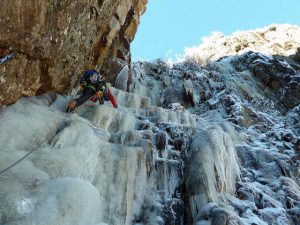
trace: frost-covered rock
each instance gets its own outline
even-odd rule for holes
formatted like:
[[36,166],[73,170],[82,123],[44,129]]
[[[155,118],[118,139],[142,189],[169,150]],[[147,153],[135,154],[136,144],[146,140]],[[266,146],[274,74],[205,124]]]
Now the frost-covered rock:
[[271,56],[272,55],[280,55],[287,56],[299,54],[300,42],[299,44],[300,30],[299,26],[286,24],[274,24],[263,28],[250,31],[237,31],[230,36],[226,36],[219,32],[214,32],[211,36],[203,38],[202,42],[199,46],[195,46],[191,48],[186,48],[185,53],[185,58],[194,60],[201,64],[220,59],[224,57],[241,54],[248,51],[259,52],[265,55]]

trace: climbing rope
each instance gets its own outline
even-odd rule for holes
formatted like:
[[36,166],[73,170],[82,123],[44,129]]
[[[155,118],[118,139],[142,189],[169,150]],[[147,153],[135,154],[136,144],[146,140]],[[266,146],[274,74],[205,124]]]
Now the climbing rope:
[[0,171],[0,175],[5,172],[9,170],[10,169],[15,166],[27,157],[40,147],[46,140],[46,139],[44,140],[33,149],[28,153],[20,159],[8,167]]

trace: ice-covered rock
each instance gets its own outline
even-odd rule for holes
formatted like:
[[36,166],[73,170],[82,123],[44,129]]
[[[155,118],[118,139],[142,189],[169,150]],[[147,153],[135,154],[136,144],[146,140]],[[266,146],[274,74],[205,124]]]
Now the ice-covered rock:
[[229,136],[222,129],[219,125],[214,124],[212,126],[203,128],[193,135],[190,149],[186,152],[185,181],[185,185],[187,196],[186,196],[190,210],[189,215],[196,221],[198,214],[206,203],[210,202],[214,202],[218,203],[220,194],[225,193],[235,193],[235,183],[239,176],[239,165],[237,159],[235,148]]
[[[183,201],[180,196],[182,183],[182,160],[180,160],[180,151],[188,140],[184,135],[189,133],[193,133],[196,125],[196,119],[187,111],[183,110],[165,109],[150,105],[148,97],[111,88],[119,104],[119,108],[115,109],[108,103],[94,107],[88,102],[76,110],[76,114],[65,114],[67,98],[51,93],[36,97],[25,98],[10,106],[2,108],[0,127],[2,131],[0,136],[1,154],[1,170],[12,164],[31,150],[36,149],[33,153],[11,169],[0,175],[1,193],[0,216],[1,224],[88,224],[132,224],[136,221],[152,224],[156,221],[173,221],[183,218]],[[177,129],[176,137],[171,135],[171,129]],[[153,217],[148,218],[149,213],[153,213]]]
[[[4,120],[1,123],[3,133],[1,133],[1,169],[15,161],[37,146],[37,151],[13,168],[0,176],[1,190],[1,224],[98,224],[102,222],[110,224],[131,224],[135,215],[138,215],[144,200],[145,192],[147,188],[147,173],[151,160],[148,155],[151,149],[151,145],[146,148],[142,148],[138,146],[128,146],[117,143],[110,143],[111,135],[109,131],[95,126],[90,122],[74,114],[70,115],[61,112],[64,108],[58,107],[58,103],[51,106],[44,104],[43,99],[48,96],[43,96],[39,98],[31,98],[23,99],[14,105],[3,109],[1,113]],[[126,125],[129,131],[130,125],[123,124],[118,132],[122,132]],[[66,105],[66,99],[59,97],[57,101],[62,101]],[[127,204],[121,204],[122,199],[126,199]],[[106,115],[113,117],[112,113]]]

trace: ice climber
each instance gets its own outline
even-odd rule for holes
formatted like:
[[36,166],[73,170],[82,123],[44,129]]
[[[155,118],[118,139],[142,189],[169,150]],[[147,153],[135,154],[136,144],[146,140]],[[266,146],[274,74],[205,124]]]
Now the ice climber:
[[115,108],[117,108],[117,105],[106,83],[105,79],[101,76],[99,72],[95,70],[88,70],[83,73],[80,83],[80,92],[82,93],[80,97],[75,99],[72,99],[69,103],[67,110],[67,112],[71,112],[88,100],[95,102],[99,101],[99,104],[104,104],[104,101],[109,101],[110,99]]

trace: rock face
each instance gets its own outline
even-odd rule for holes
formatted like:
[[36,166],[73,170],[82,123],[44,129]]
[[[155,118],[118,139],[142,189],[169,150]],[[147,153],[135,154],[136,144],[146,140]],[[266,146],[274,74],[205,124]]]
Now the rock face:
[[131,59],[130,50],[130,43],[133,39],[142,14],[146,9],[147,0],[114,0],[105,1],[101,0],[81,1],[25,0],[3,0],[0,7],[4,9],[0,13],[0,58],[13,50],[16,54],[15,60],[1,65],[0,70],[0,105],[10,104],[23,95],[33,95],[43,93],[47,91],[64,92],[72,88],[82,70],[97,67],[111,82],[119,69],[113,58],[118,58],[130,64]]

